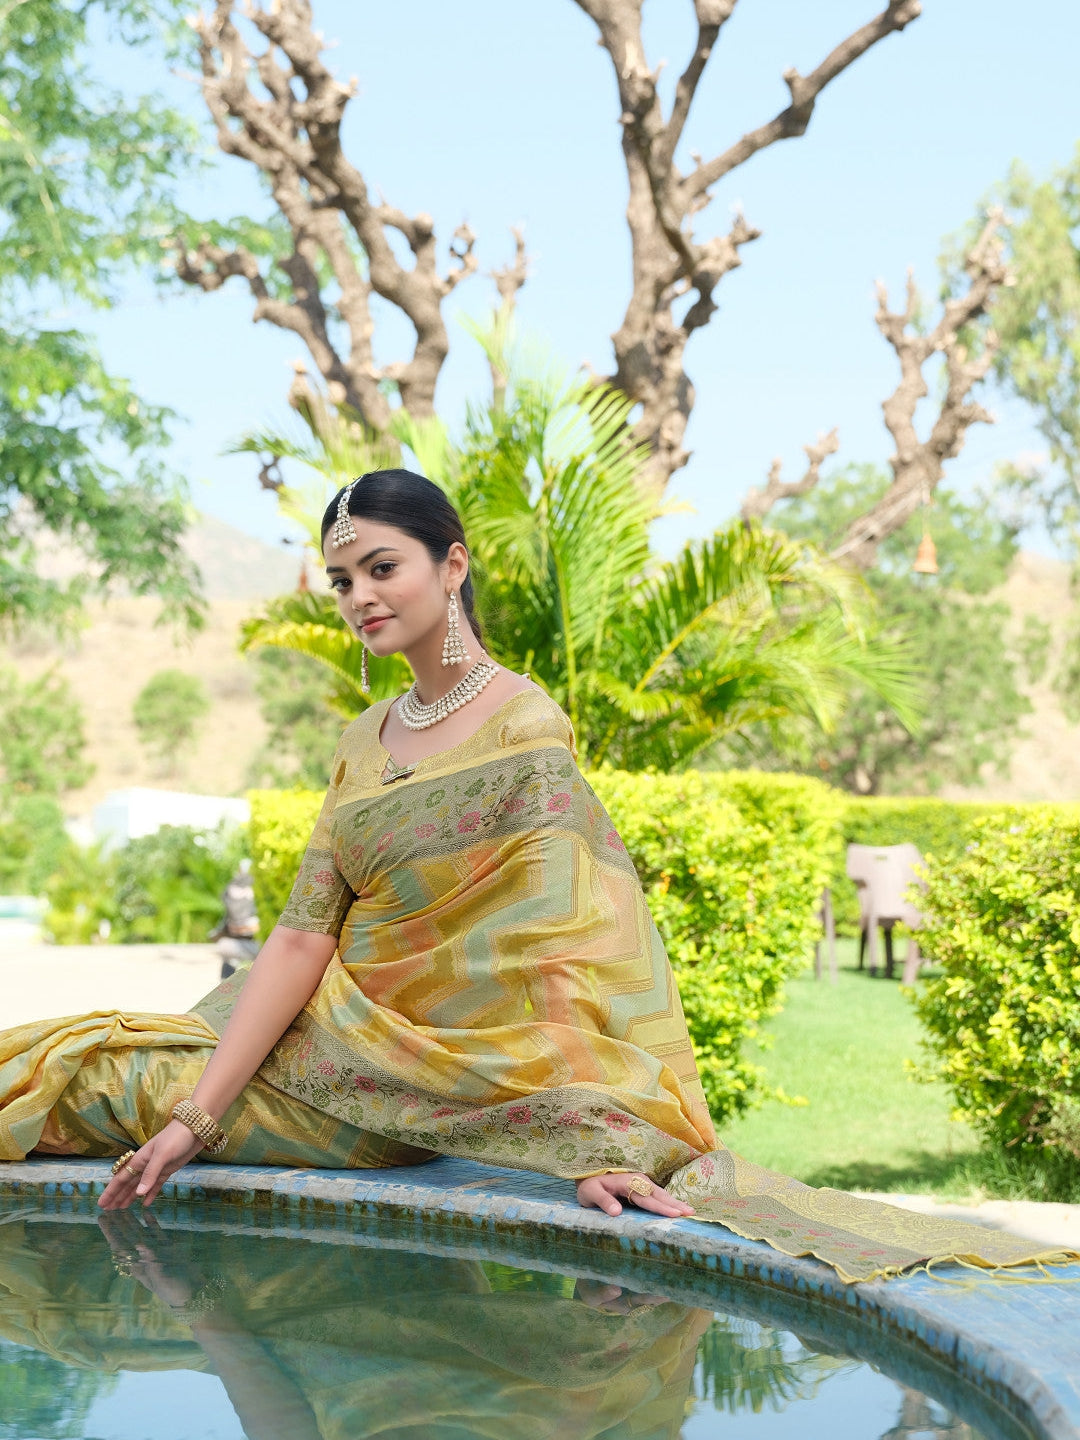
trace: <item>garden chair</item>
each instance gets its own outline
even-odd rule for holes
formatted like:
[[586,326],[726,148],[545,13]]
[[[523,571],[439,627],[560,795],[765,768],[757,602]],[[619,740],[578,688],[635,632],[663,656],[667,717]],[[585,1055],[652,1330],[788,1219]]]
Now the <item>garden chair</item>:
[[[922,864],[922,857],[915,844],[904,844],[880,847],[852,844],[847,847],[847,873],[857,887],[860,910],[860,934],[859,969],[866,955],[871,976],[877,974],[877,933],[880,926],[885,936],[885,976],[892,979],[894,962],[892,936],[893,926],[899,921],[914,931],[922,925],[922,915],[907,897],[912,886],[920,883],[916,868]],[[912,983],[916,977],[921,960],[915,935],[908,936],[903,975],[904,983]]]

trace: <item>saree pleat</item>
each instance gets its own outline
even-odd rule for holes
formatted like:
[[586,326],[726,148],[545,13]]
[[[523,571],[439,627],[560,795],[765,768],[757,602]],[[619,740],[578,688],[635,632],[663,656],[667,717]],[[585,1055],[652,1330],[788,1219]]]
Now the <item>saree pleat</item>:
[[[602,806],[574,764],[572,731],[560,709],[534,688],[510,699],[465,743],[419,763],[401,779],[378,739],[388,702],[373,706],[345,732],[334,762],[333,779],[281,924],[337,937],[337,951],[314,996],[273,1050],[225,1123],[239,1149],[222,1157],[325,1165],[413,1163],[442,1153],[574,1179],[609,1171],[643,1171],[694,1206],[696,1214],[792,1255],[815,1254],[848,1280],[891,1274],[934,1258],[995,1266],[1063,1257],[1032,1242],[811,1187],[748,1163],[719,1145],[706,1107],[674,977],[629,856]],[[207,1049],[221,1034],[243,977],[233,976],[183,1017],[89,1017],[0,1035],[0,1159],[82,1141],[101,1146],[116,1133],[103,1122],[100,1080],[89,1063],[99,1052],[119,1055],[108,1081],[110,1114],[123,1133],[108,1154],[159,1122],[169,1096],[189,1093]],[[137,1096],[149,1084],[154,1104]]]

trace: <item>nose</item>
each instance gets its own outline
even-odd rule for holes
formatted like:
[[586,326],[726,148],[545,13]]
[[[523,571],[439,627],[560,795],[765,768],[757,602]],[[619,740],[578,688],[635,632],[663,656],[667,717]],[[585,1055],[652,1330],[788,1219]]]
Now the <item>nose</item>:
[[372,605],[375,598],[370,583],[365,575],[356,575],[353,579],[351,590],[351,608],[356,612],[364,611]]

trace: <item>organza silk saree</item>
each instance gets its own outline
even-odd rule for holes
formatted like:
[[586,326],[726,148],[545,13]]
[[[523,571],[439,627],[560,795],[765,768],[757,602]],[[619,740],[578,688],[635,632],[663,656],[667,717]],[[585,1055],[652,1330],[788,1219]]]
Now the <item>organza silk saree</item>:
[[[231,1139],[221,1161],[364,1166],[419,1163],[441,1153],[573,1179],[613,1170],[646,1172],[708,1219],[792,1255],[815,1254],[849,1280],[892,1274],[933,1258],[992,1266],[1063,1257],[1030,1241],[810,1187],[744,1161],[718,1143],[704,1100],[672,970],[629,856],[603,808],[575,765],[570,725],[556,705],[534,687],[508,700],[469,740],[407,768],[397,766],[378,741],[388,701],[373,706],[346,730],[334,760],[332,782],[281,924],[338,937],[338,949],[318,989],[224,1121]],[[189,1093],[224,1025],[243,977],[233,976],[184,1017],[96,1015],[30,1025],[0,1035],[0,1158],[19,1159],[29,1151],[108,1154],[150,1137],[175,1100]]]

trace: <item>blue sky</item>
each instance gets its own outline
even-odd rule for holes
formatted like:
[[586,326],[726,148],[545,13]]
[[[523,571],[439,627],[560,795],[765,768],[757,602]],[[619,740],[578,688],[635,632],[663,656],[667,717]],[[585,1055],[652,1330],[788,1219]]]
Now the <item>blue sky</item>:
[[[726,229],[735,204],[764,232],[717,290],[721,310],[687,352],[698,399],[688,438],[693,458],[670,492],[693,509],[659,521],[657,540],[664,551],[723,522],[777,454],[794,477],[804,443],[835,424],[841,433],[840,461],[885,461],[891,449],[879,406],[896,382],[895,359],[873,325],[875,279],[882,277],[898,298],[908,265],[931,294],[942,238],[968,222],[979,200],[1017,157],[1039,174],[1065,162],[1080,137],[1080,7],[1067,0],[925,0],[923,17],[876,47],[824,92],[807,136],[773,147],[730,176],[698,223],[701,235]],[[444,244],[463,218],[477,231],[482,272],[505,261],[511,251],[510,225],[525,224],[534,270],[518,307],[522,326],[570,363],[604,370],[628,294],[628,244],[614,82],[591,23],[572,0],[463,0],[452,7],[441,0],[313,0],[317,26],[334,45],[330,63],[361,83],[346,126],[346,148],[373,188],[404,209],[431,211]],[[228,442],[250,427],[286,420],[285,393],[301,343],[265,324],[254,326],[247,290],[234,280],[216,294],[157,294],[149,284],[132,283],[119,309],[91,320],[111,368],[130,377],[145,396],[182,414],[172,458],[199,507],[273,543],[289,530],[257,487],[251,458],[222,456]],[[741,0],[704,78],[685,148],[714,153],[783,106],[783,69],[810,70],[836,42],[880,8],[879,0]],[[448,421],[485,385],[484,368],[454,314],[484,314],[495,294],[482,274],[457,289],[447,309],[453,348],[438,398]],[[957,487],[974,487],[998,461],[1042,448],[1024,409],[991,398],[1000,423],[974,429],[948,476]],[[266,203],[240,161],[223,159],[186,200],[200,214],[261,213]],[[676,74],[692,38],[691,0],[645,0],[647,53]],[[203,104],[193,83],[103,46],[100,67],[117,85],[157,86],[197,117]],[[405,333],[393,314],[379,316],[379,359],[403,354]]]

